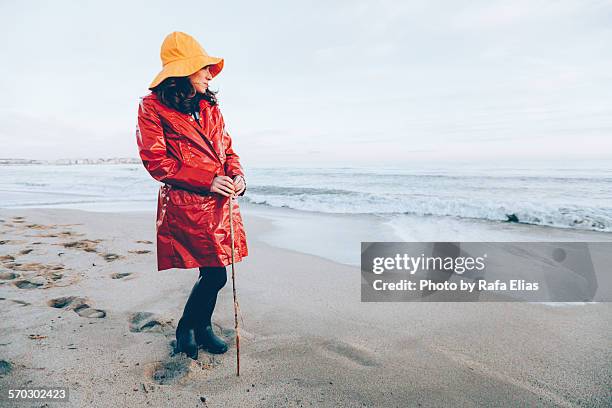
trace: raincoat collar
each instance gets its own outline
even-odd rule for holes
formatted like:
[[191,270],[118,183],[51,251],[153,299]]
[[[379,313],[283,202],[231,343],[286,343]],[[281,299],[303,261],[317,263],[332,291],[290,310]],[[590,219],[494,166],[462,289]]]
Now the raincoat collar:
[[[186,132],[185,137],[191,140],[203,149],[204,151],[209,150],[213,153],[217,161],[222,164],[219,154],[214,147],[213,143],[206,134],[206,129],[201,126],[201,123],[192,118],[191,114],[183,114],[185,113],[174,111],[178,113],[175,120],[182,120],[186,124],[193,128],[195,132]],[[199,103],[199,109],[200,121],[204,120],[208,124],[208,116],[206,110],[212,106],[208,101],[203,98],[200,98]],[[161,104],[154,92],[150,94]],[[190,117],[193,120],[189,120]],[[171,109],[166,107],[165,107],[167,109]]]

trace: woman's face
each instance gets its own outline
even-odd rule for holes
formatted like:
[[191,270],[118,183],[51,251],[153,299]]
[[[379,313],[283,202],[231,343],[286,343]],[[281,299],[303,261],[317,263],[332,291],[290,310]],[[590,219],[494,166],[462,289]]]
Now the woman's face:
[[188,77],[193,85],[197,92],[201,93],[205,93],[206,89],[208,88],[208,84],[211,79],[212,81],[212,75],[210,72],[210,65],[204,67],[198,71]]

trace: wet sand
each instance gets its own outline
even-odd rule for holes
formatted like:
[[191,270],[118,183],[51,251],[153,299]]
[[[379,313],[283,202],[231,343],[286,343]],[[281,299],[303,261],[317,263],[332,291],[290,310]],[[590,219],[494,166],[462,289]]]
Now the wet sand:
[[[360,303],[360,275],[359,268],[269,244],[276,227],[267,218],[244,211],[250,256],[236,266],[241,315],[241,377],[236,377],[231,282],[222,290],[213,319],[218,333],[231,343],[229,352],[217,357],[201,351],[198,362],[171,353],[175,327],[198,270],[155,271],[155,224],[151,213],[101,213],[56,209],[0,210],[0,389],[5,396],[7,388],[69,386],[70,402],[60,406],[83,407],[147,406],[260,407],[383,406],[609,406],[612,379],[610,341],[612,304],[555,307],[525,303]],[[45,406],[43,402],[17,403],[2,401],[1,406]]]

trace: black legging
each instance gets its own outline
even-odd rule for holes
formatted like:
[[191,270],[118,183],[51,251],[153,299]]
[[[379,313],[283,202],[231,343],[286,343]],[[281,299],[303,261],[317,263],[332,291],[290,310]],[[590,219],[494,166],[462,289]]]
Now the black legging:
[[216,303],[218,293],[220,289],[224,287],[227,282],[227,274],[226,269],[223,265],[222,267],[199,267],[200,272],[199,277],[193,287],[184,309],[183,316],[184,323],[191,328],[200,327],[210,325],[212,316]]

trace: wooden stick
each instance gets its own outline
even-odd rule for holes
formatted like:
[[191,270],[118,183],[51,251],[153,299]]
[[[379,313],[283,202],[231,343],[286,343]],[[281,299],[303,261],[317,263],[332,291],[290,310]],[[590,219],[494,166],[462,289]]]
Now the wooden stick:
[[237,360],[237,368],[236,375],[239,376],[240,374],[240,355],[239,340],[240,340],[237,314],[238,308],[238,303],[236,293],[235,277],[234,258],[234,239],[233,216],[233,204],[234,196],[232,195],[229,200],[230,222],[231,251],[231,263],[232,279],[233,295],[234,307],[235,329],[236,338]]

